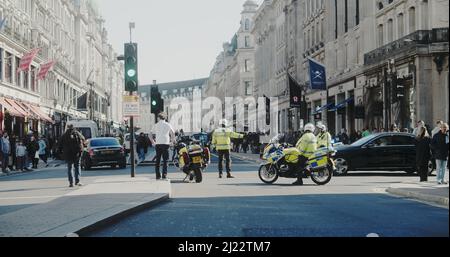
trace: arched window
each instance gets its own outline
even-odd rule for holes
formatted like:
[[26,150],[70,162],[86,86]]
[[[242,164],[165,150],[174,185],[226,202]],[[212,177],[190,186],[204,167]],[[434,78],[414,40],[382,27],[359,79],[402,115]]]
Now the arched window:
[[414,7],[411,7],[409,10],[409,33],[412,33],[416,31],[416,11]]
[[389,19],[387,25],[388,26],[387,29],[387,40],[388,42],[392,42],[394,40],[393,35],[394,37],[393,28],[393,19]]
[[398,38],[400,38],[404,36],[404,15],[405,14],[401,13],[399,14],[398,15],[397,20],[397,24]]
[[380,47],[384,45],[384,29],[383,24],[381,24],[379,25],[378,26],[377,32],[378,36],[378,47]]
[[250,21],[251,20],[247,19],[246,18],[244,28],[245,30],[249,30],[250,28]]

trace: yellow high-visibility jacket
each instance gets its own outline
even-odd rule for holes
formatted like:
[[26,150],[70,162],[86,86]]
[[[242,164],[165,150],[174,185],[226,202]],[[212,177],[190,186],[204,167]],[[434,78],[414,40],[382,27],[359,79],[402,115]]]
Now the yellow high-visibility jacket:
[[314,134],[309,132],[303,135],[299,140],[296,145],[296,148],[300,151],[301,155],[307,158],[310,158],[316,152],[317,148],[317,140]]
[[320,149],[320,147],[325,147],[330,148],[332,145],[332,140],[331,136],[329,132],[321,132],[317,137],[317,145]]
[[212,144],[216,146],[216,150],[230,150],[231,148],[231,138],[241,138],[245,137],[241,134],[232,131],[231,129],[227,128],[219,128],[214,131],[212,138]]

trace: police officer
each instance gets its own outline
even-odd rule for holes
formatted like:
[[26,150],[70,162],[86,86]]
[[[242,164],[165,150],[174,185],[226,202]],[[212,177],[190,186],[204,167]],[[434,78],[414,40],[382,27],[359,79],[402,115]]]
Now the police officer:
[[322,147],[330,148],[332,145],[332,139],[331,134],[327,131],[327,127],[324,124],[320,123],[317,126],[318,131],[317,138],[317,144],[318,148],[324,148]]
[[294,185],[303,185],[303,172],[310,157],[316,152],[317,148],[317,140],[315,135],[313,134],[315,130],[315,126],[310,123],[305,125],[304,129],[304,133],[297,143],[296,147],[300,152],[299,160],[298,165],[299,169],[297,181],[292,184]]
[[233,132],[231,129],[227,128],[227,122],[226,118],[219,121],[220,128],[216,129],[213,133],[212,140],[212,144],[215,145],[216,150],[219,156],[219,166],[218,164],[219,172],[219,178],[222,178],[223,174],[223,160],[225,156],[226,162],[227,178],[235,178],[231,174],[231,169],[230,164],[231,166],[230,156],[231,142],[231,138],[236,138],[238,139],[243,138],[243,135],[238,133]]

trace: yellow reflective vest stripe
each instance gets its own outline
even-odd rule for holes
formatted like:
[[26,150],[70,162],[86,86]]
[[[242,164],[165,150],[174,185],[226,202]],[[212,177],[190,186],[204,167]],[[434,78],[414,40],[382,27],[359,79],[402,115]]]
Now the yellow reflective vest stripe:
[[227,128],[219,128],[214,131],[212,139],[212,144],[216,146],[216,150],[230,150],[231,148],[231,138],[243,138],[243,134],[236,133]]
[[296,148],[300,151],[301,155],[307,158],[309,158],[316,152],[317,148],[317,140],[314,134],[312,133],[307,133],[303,135],[297,143],[296,146]]

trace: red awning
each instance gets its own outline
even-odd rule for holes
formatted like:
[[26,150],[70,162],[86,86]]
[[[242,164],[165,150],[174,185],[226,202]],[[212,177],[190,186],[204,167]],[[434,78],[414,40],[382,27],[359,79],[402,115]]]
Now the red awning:
[[0,103],[7,111],[11,116],[20,117],[25,117],[25,115],[23,113],[16,109],[16,107],[8,102],[4,97],[0,97]]
[[28,117],[32,116],[26,109],[17,102],[14,100],[8,99],[4,99],[19,112],[24,116],[22,117]]
[[30,106],[32,111],[36,113],[42,121],[51,122],[53,122],[52,118],[51,118],[40,109],[40,107],[30,104],[28,105]]

